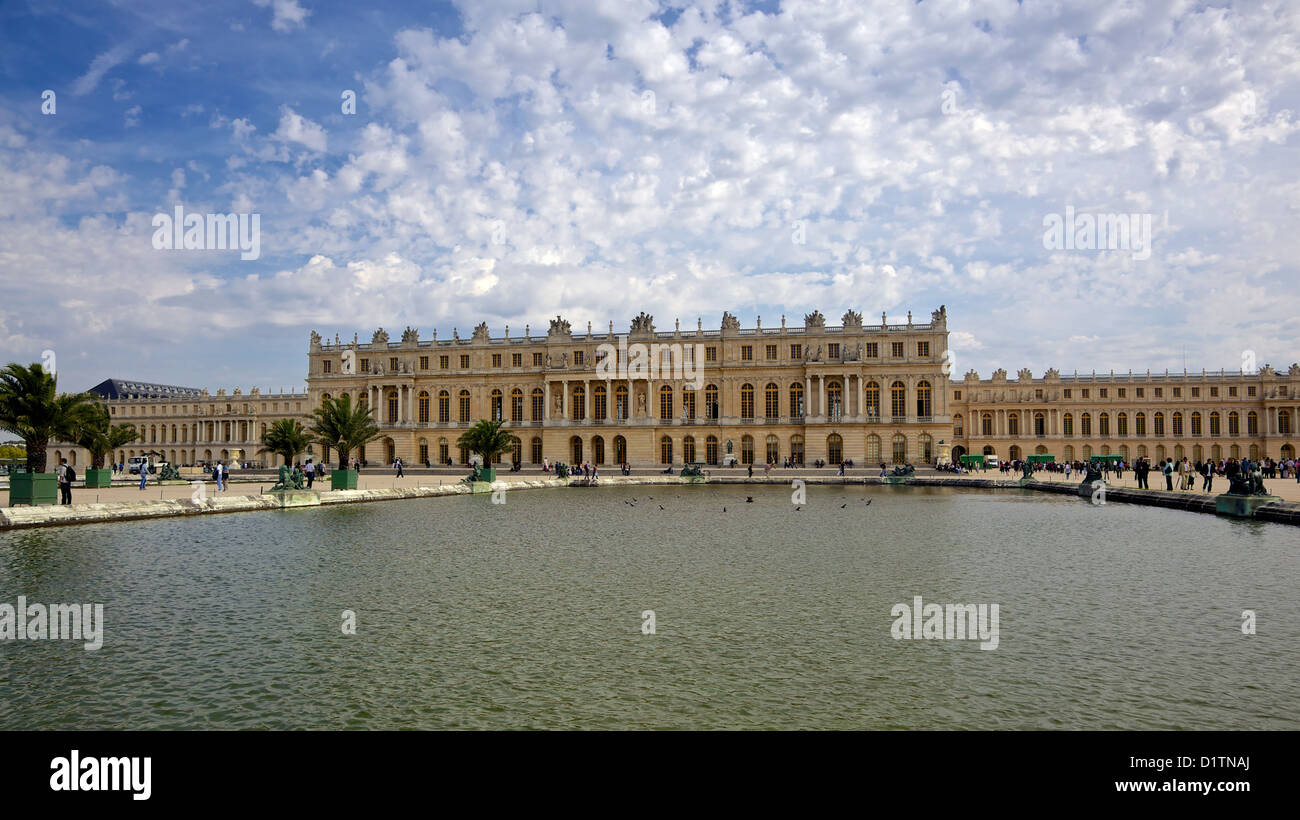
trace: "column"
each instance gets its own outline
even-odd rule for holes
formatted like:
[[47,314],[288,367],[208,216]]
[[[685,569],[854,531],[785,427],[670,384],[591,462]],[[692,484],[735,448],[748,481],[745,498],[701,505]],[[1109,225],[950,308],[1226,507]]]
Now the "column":
[[811,389],[811,375],[805,374],[805,388],[803,396],[803,405],[802,412],[805,417],[811,415],[812,392]]
[[551,396],[550,389],[550,380],[546,379],[543,384],[544,390],[543,415],[543,420],[546,421],[550,419]]
[[406,385],[408,405],[408,412],[407,417],[409,421],[416,422],[418,419],[416,414],[414,385]]
[[569,384],[568,380],[561,380],[560,384],[561,386],[561,419],[568,419],[568,394]]
[[824,373],[818,375],[819,383],[819,415],[829,418],[829,409],[827,403],[828,399],[827,388],[827,377]]
[[857,415],[860,417],[865,417],[865,393],[863,377],[861,373],[856,375],[857,389]]

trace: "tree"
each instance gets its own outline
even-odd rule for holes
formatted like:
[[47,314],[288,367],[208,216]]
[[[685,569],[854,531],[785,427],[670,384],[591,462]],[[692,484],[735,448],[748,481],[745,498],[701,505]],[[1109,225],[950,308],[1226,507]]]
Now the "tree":
[[39,362],[27,366],[11,363],[0,371],[0,429],[18,436],[26,443],[26,464],[28,472],[41,473],[46,471],[47,447],[50,440],[75,441],[89,417],[92,407],[100,406],[95,397],[88,393],[58,394],[56,375],[46,371]]
[[91,456],[91,469],[103,469],[106,455],[123,446],[137,440],[138,434],[133,425],[128,424],[112,425],[109,410],[101,404],[94,404],[88,412],[75,443],[86,449]]
[[505,421],[481,419],[463,433],[457,441],[458,446],[479,454],[483,459],[483,467],[490,467],[492,463],[499,461],[502,454],[511,450],[519,440],[513,433],[504,428]]
[[381,433],[373,417],[373,411],[359,404],[353,406],[349,395],[345,394],[337,398],[324,398],[320,407],[313,409],[313,421],[310,431],[321,445],[336,448],[338,452],[340,470],[347,470],[349,453],[378,437]]
[[312,433],[305,428],[295,419],[284,418],[274,421],[263,435],[262,440],[263,446],[258,453],[270,453],[281,456],[286,464],[294,465],[297,454],[305,451],[314,439]]

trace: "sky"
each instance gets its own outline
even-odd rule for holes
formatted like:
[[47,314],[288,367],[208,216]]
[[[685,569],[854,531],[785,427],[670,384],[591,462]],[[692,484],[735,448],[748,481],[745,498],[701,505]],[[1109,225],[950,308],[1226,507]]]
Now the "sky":
[[[819,309],[835,325],[846,309],[899,322],[947,305],[956,376],[998,368],[1089,372],[1239,368],[1247,353],[1282,370],[1300,356],[1300,3],[1213,4],[1163,0],[1014,2],[781,0],[684,3],[647,0],[467,0],[460,2],[273,0],[26,2],[0,3],[0,362],[33,362],[54,351],[62,389],[84,389],[110,376],[208,388],[303,389],[310,331],[367,341],[377,327],[445,338],[486,321],[494,334],[544,331],[553,316],[622,332],[641,310],[654,315],[657,329],[718,327],[724,310],[769,328]],[[258,251],[160,247],[157,215],[258,214]],[[1085,229],[1084,218],[1136,228],[1111,246]]]

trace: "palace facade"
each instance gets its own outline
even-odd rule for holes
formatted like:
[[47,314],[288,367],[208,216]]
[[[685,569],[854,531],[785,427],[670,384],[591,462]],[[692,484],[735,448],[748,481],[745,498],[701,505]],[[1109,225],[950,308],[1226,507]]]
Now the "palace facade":
[[[838,326],[827,326],[820,311],[805,316],[802,326],[744,327],[727,312],[718,327],[656,331],[652,316],[638,315],[625,336],[609,331],[577,333],[559,316],[542,336],[530,332],[492,336],[484,322],[467,338],[421,340],[410,327],[394,342],[381,327],[368,342],[326,342],[313,332],[309,356],[308,393],[313,407],[325,397],[347,396],[375,410],[382,434],[363,457],[388,463],[397,455],[409,463],[465,463],[469,455],[455,444],[461,432],[479,418],[501,419],[521,438],[512,457],[529,466],[547,461],[665,467],[690,462],[723,463],[730,454],[740,465],[786,462],[931,462],[952,431],[943,365],[947,345],[946,311],[941,307],[925,322],[887,323],[865,324],[860,314],[847,310]],[[628,363],[603,360],[618,345],[645,347],[658,372],[626,373]],[[611,364],[623,366],[614,377],[605,371]]]
[[1063,375],[1052,369],[1037,379],[1025,368],[1011,381],[1003,369],[984,381],[973,371],[951,386],[953,459],[963,454],[994,454],[1007,461],[1035,454],[1051,454],[1059,461],[1089,460],[1092,456],[1118,454],[1126,463],[1142,457],[1158,460],[1250,458],[1294,459],[1297,445],[1296,421],[1300,413],[1300,364],[1292,364],[1286,373],[1266,365],[1254,373],[1229,372]]

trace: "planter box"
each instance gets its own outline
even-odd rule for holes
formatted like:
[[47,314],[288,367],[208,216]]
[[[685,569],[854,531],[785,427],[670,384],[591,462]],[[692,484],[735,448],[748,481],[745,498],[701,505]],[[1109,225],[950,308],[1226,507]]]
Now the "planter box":
[[335,469],[330,473],[330,477],[331,490],[353,490],[357,489],[358,477],[358,471],[352,470],[341,470]]
[[479,474],[480,480],[489,483],[496,481],[496,471],[494,467],[480,467]]
[[85,488],[107,488],[111,487],[112,473],[111,469],[87,469],[85,473]]
[[32,505],[54,505],[58,498],[57,473],[24,473],[15,473],[10,476],[10,507],[21,504]]

